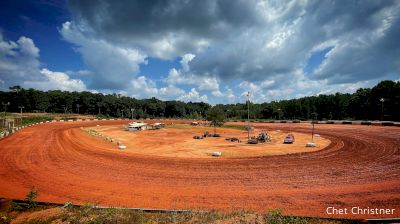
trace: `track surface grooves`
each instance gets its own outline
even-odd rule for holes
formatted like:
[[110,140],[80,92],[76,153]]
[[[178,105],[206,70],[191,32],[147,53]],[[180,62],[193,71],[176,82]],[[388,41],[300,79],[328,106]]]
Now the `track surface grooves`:
[[[95,202],[101,205],[114,206],[179,209],[222,209],[227,210],[243,208],[262,212],[270,208],[281,208],[286,214],[327,217],[367,218],[372,217],[400,217],[400,129],[396,127],[363,126],[355,125],[317,125],[317,133],[333,142],[325,149],[315,152],[278,156],[232,159],[215,158],[205,159],[183,159],[143,156],[116,150],[116,146],[85,133],[78,128],[84,126],[125,124],[127,121],[86,121],[42,124],[24,129],[17,133],[0,141],[0,197],[23,199],[33,185],[39,192],[38,200],[52,202],[62,202],[71,201],[75,203]],[[354,206],[376,208],[389,208],[396,209],[394,215],[326,215],[326,206],[334,206],[340,208],[350,208]],[[309,133],[309,124],[261,124],[253,124],[260,128],[277,129]]]

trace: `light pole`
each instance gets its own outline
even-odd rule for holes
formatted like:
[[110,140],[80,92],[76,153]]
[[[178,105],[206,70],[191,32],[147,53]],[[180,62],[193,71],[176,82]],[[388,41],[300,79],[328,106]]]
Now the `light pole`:
[[313,112],[315,113],[312,113],[313,117],[312,122],[312,141],[310,142],[313,142],[314,132],[314,128],[316,121],[317,113]]
[[24,109],[24,106],[20,106],[18,107],[20,110],[20,114],[22,114],[22,110]]
[[276,109],[278,110],[278,119],[281,120],[281,108]]
[[10,105],[10,102],[4,103],[2,101],[2,105],[3,105],[5,109],[4,114],[5,119],[6,118],[6,114],[7,106]]
[[75,105],[77,106],[77,111],[79,115],[79,112],[80,104]]
[[381,105],[381,122],[383,120],[384,116],[384,103],[385,99],[383,98],[380,99]]
[[246,96],[247,96],[248,112],[247,126],[248,132],[248,140],[250,140],[250,123],[249,116],[250,100],[250,92],[247,92]]
[[131,111],[131,118],[133,121],[133,112],[136,110],[132,108],[130,109]]
[[315,113],[310,114],[313,115],[312,122],[311,120],[312,126],[312,137],[311,142],[306,143],[306,147],[316,147],[316,145],[313,140],[314,136],[314,129],[315,123],[317,123],[316,117],[317,119],[317,113],[313,112]]

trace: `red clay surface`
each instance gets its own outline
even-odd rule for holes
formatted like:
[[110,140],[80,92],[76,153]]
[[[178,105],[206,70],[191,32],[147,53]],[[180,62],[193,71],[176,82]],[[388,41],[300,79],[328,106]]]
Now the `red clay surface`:
[[[248,132],[232,128],[216,128],[221,137],[209,137],[201,140],[192,138],[196,135],[201,135],[206,131],[213,134],[214,130],[212,127],[196,126],[192,126],[188,124],[177,124],[175,125],[169,125],[165,128],[157,130],[131,131],[127,131],[125,125],[109,125],[84,128],[87,131],[95,131],[102,135],[103,140],[106,136],[128,147],[123,152],[156,156],[188,158],[210,158],[212,152],[216,151],[221,152],[223,158],[237,158],[285,154],[316,151],[326,147],[330,144],[329,140],[322,137],[315,137],[314,140],[318,147],[310,148],[304,146],[311,140],[311,134],[296,133],[290,132],[296,136],[294,144],[283,144],[284,139],[288,133],[280,130],[266,130],[271,137],[271,141],[263,144],[247,144]],[[224,138],[235,137],[240,139],[241,143],[226,141]],[[256,129],[251,132],[251,136],[256,136],[264,130]],[[117,146],[109,148],[114,151]]]
[[[400,217],[400,129],[396,127],[387,127],[348,125],[317,125],[317,133],[331,141],[330,145],[323,149],[315,152],[284,155],[247,158],[202,158],[198,159],[149,156],[110,150],[111,144],[81,131],[79,127],[86,126],[123,124],[127,121],[97,121],[95,122],[71,122],[43,124],[25,129],[0,141],[0,197],[13,198],[24,198],[33,185],[39,190],[39,201],[60,202],[72,201],[74,203],[96,202],[101,205],[131,207],[182,209],[219,209],[226,210],[244,208],[262,212],[270,208],[281,208],[285,214],[328,217],[365,218],[372,217]],[[327,215],[325,209],[330,206],[350,209],[354,206],[365,208],[381,208],[396,209],[392,215]],[[270,128],[298,132],[310,133],[310,124],[253,124],[259,128]]]

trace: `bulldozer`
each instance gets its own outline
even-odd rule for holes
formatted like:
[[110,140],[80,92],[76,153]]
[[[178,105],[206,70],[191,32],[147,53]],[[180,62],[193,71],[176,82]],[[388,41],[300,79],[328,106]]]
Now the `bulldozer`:
[[269,136],[267,132],[263,130],[258,136],[257,138],[258,142],[262,143],[269,142],[271,141],[271,137],[270,134]]
[[256,138],[255,136],[251,137],[248,141],[248,144],[255,144],[269,142],[271,141],[271,137],[264,129]]

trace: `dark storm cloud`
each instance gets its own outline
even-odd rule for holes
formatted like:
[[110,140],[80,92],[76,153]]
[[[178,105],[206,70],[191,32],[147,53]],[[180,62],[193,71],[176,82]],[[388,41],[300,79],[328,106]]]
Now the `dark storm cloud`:
[[76,20],[86,24],[98,35],[105,39],[121,43],[131,43],[138,47],[147,50],[147,45],[151,45],[151,41],[155,41],[165,38],[169,41],[175,43],[176,52],[180,53],[185,52],[196,51],[196,45],[192,41],[201,39],[206,40],[220,39],[225,37],[227,32],[240,27],[249,26],[263,22],[256,11],[254,5],[248,3],[248,1],[216,1],[212,0],[200,1],[188,0],[190,1],[166,1],[162,0],[148,1],[104,1],[100,0],[88,1],[72,1],[68,2]]
[[107,33],[110,35],[129,35],[134,34],[138,36],[146,37],[165,32],[170,32],[183,31],[199,35],[213,35],[216,33],[220,34],[216,21],[236,26],[254,23],[257,19],[255,18],[254,8],[245,1],[166,1],[162,0],[148,1],[105,1],[101,0],[89,1],[81,1],[70,1],[70,7],[79,18],[83,19],[97,31],[101,33]]
[[189,63],[191,73],[201,76],[215,76],[222,80],[236,79],[253,81],[270,79],[295,78],[292,74],[304,69],[311,54],[328,47],[332,47],[326,58],[310,77],[316,80],[326,80],[330,83],[343,83],[378,78],[390,73],[399,73],[399,48],[395,40],[400,39],[399,19],[400,1],[285,1],[218,1],[214,0],[200,1],[191,0],[173,1],[107,1],[103,0],[83,1],[73,0],[68,3],[74,16],[74,23],[85,28],[79,32],[107,41],[116,45],[138,49],[146,55],[163,58],[173,58],[190,52],[197,56]]

